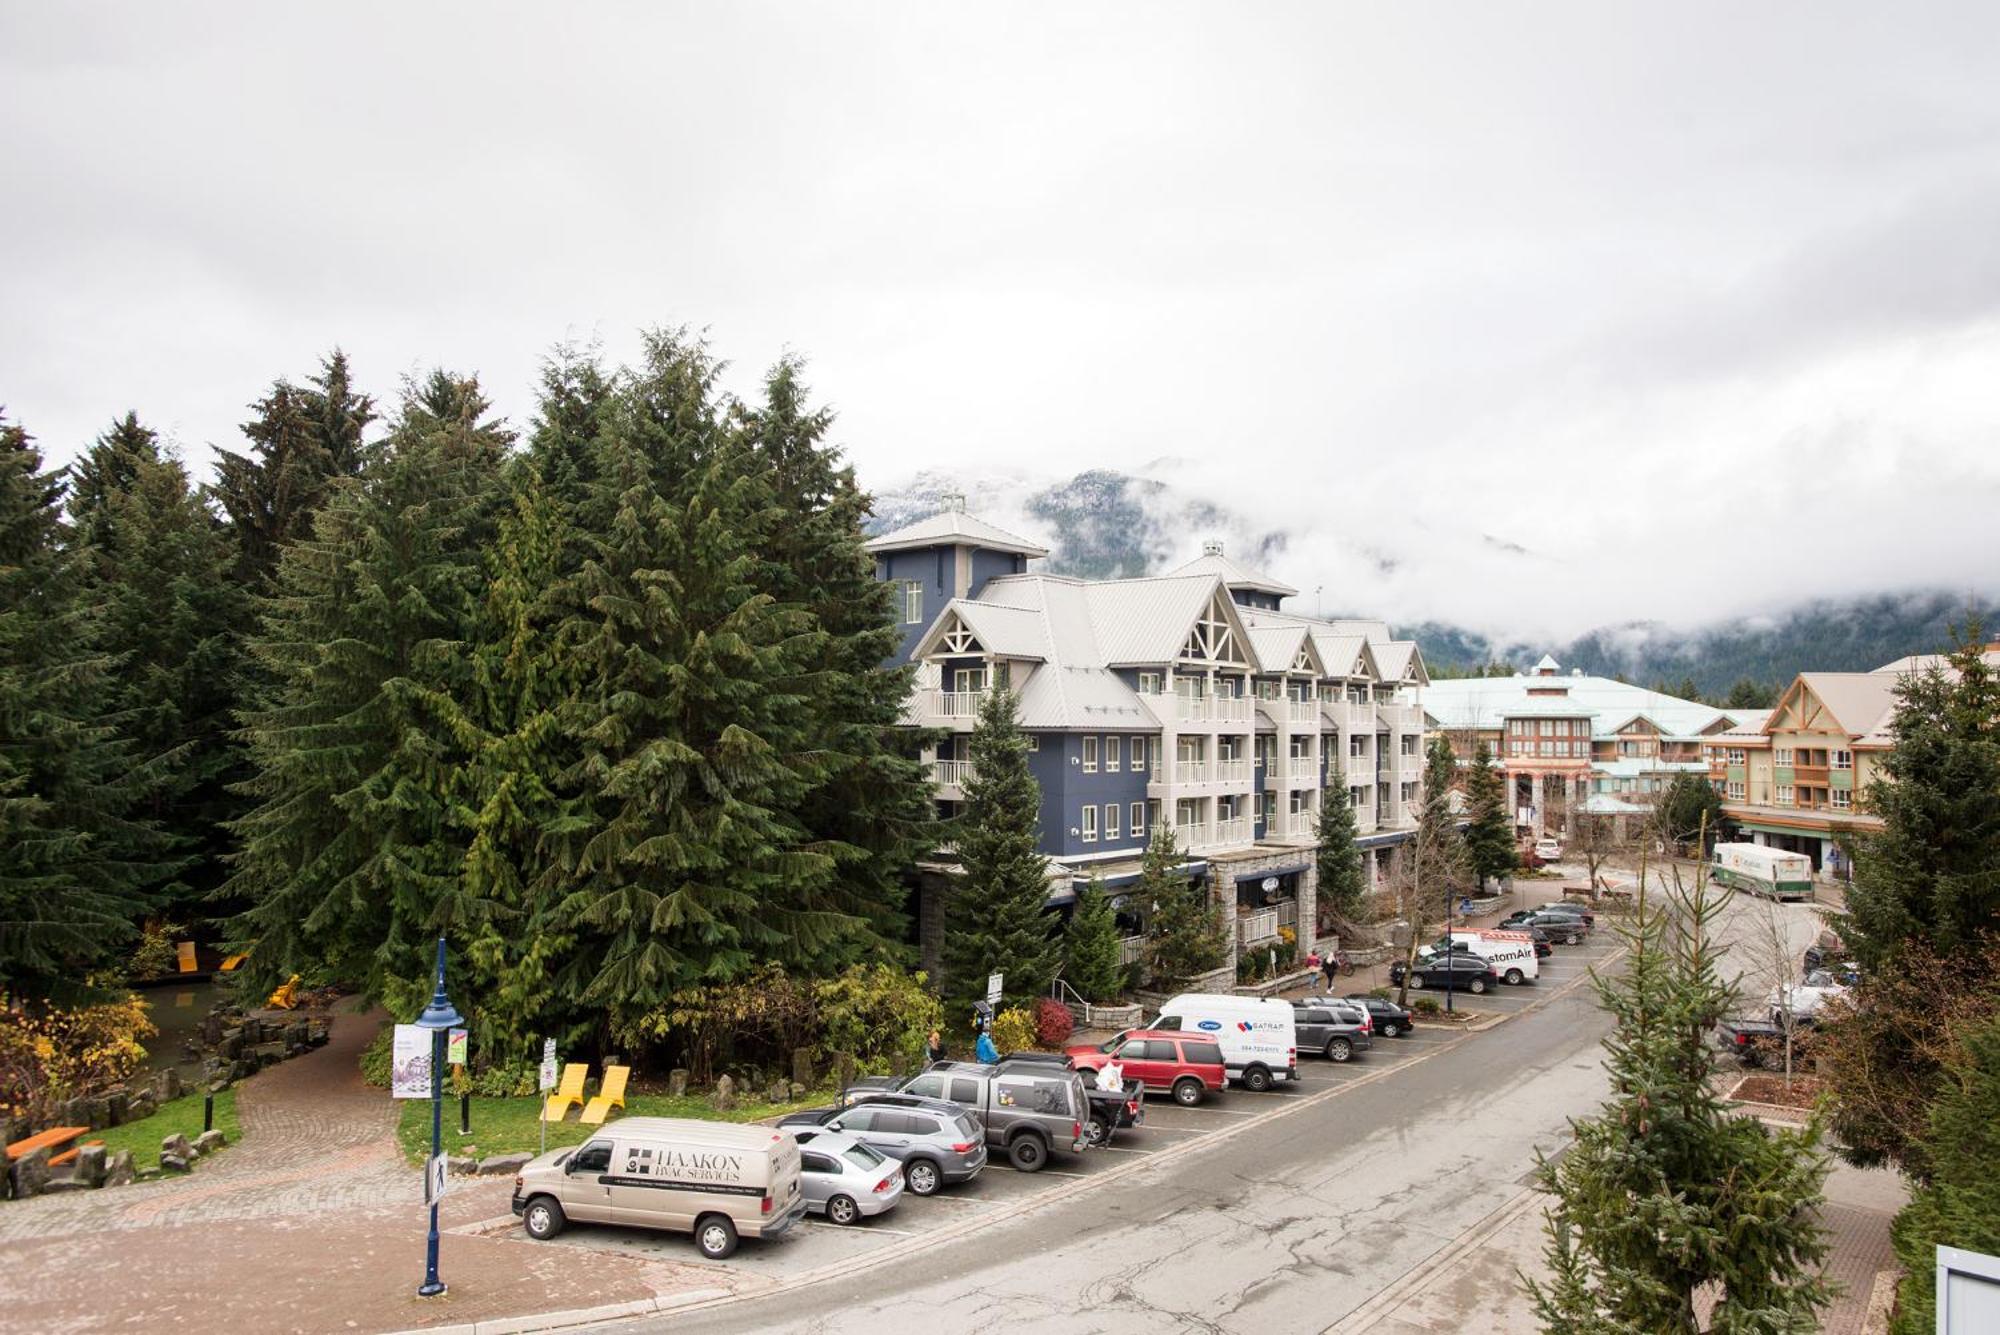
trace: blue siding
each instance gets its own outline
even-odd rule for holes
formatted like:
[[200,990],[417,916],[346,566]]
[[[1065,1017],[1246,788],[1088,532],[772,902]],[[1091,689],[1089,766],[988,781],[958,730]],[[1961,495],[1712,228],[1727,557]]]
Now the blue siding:
[[[893,612],[903,636],[892,663],[907,662],[916,643],[950,598],[949,586],[952,564],[949,547],[887,553],[877,557],[877,578],[899,585]],[[912,580],[923,584],[923,606],[920,620],[914,624],[905,624],[901,582]]]
[[1025,572],[1026,559],[1018,554],[999,552],[976,547],[971,555],[970,586],[966,596],[976,598],[987,581],[998,576]]
[[[1043,734],[1042,749],[1030,757],[1036,779],[1042,786],[1041,823],[1041,851],[1051,856],[1071,857],[1080,855],[1143,851],[1144,841],[1133,837],[1130,827],[1130,805],[1144,802],[1149,771],[1135,774],[1129,768],[1131,733],[1098,733],[1099,772],[1085,773],[1082,767],[1082,733]],[[1081,840],[1082,808],[1087,804],[1099,808],[1099,838],[1091,844]],[[1103,805],[1115,802],[1119,807],[1119,838],[1110,842],[1103,837]],[[1121,766],[1117,773],[1106,773],[1103,766],[1106,738],[1116,738],[1120,748]]]
[[1067,826],[1058,822],[1062,806],[1067,764],[1063,747],[1065,739],[1061,734],[1040,733],[1040,750],[1030,752],[1028,757],[1031,773],[1038,785],[1040,794],[1039,823],[1039,850],[1046,855],[1060,856]]

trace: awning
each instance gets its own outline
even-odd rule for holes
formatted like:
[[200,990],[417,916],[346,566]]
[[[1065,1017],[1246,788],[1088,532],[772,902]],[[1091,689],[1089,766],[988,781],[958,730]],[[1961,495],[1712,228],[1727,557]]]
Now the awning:
[[[1130,888],[1139,882],[1142,874],[1136,871],[1101,878],[1101,884],[1107,892]],[[1208,863],[1204,860],[1190,860],[1173,869],[1175,873],[1193,879],[1207,875]],[[1072,876],[1072,896],[1090,883],[1090,876]]]
[[1302,873],[1307,870],[1310,864],[1303,862],[1275,867],[1269,867],[1236,875],[1233,880],[1239,885],[1250,882],[1260,882],[1267,877],[1280,876]]

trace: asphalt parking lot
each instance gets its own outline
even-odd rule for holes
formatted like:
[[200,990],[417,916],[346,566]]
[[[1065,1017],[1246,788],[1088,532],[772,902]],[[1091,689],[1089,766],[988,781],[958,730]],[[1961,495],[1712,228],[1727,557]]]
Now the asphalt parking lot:
[[[810,1217],[783,1239],[765,1243],[747,1240],[732,1259],[713,1265],[755,1285],[759,1279],[777,1281],[863,1259],[867,1254],[986,1217],[1009,1216],[1088,1180],[1114,1174],[1161,1153],[1179,1153],[1221,1135],[1241,1132],[1316,1097],[1361,1080],[1384,1078],[1426,1056],[1461,1043],[1506,1044],[1510,1025],[1468,1032],[1454,1026],[1420,1020],[1413,1033],[1396,1039],[1377,1038],[1372,1050],[1345,1064],[1302,1054],[1299,1081],[1259,1095],[1235,1087],[1195,1108],[1181,1108],[1163,1094],[1148,1095],[1143,1126],[1121,1130],[1111,1146],[1072,1156],[1056,1156],[1041,1173],[1020,1173],[997,1158],[974,1180],[923,1199],[906,1193],[890,1214],[845,1228]],[[1619,944],[1601,922],[1596,932],[1581,946],[1557,946],[1535,982],[1475,996],[1460,991],[1450,997],[1454,1011],[1503,1018],[1580,979],[1593,964],[1615,953]],[[573,1224],[551,1244],[529,1244],[606,1251],[703,1265],[686,1236],[628,1228]],[[1410,994],[1445,1001],[1445,992],[1429,990]]]

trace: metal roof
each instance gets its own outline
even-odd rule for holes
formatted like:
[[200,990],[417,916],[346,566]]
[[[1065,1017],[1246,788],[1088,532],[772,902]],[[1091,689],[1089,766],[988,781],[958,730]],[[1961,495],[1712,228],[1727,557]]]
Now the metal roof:
[[1284,597],[1296,595],[1299,590],[1252,569],[1224,553],[1220,542],[1205,543],[1204,554],[1166,574],[1170,576],[1187,575],[1210,575],[1220,578],[1230,588],[1245,588]]
[[[1521,676],[1449,679],[1428,684],[1423,704],[1442,730],[1500,729],[1506,717],[1592,717],[1592,736],[1613,737],[1612,729],[1643,713],[1670,739],[1695,739],[1719,721],[1727,723],[1734,716],[1715,708],[1602,677],[1579,675],[1551,677]],[[1529,691],[1562,689],[1562,696],[1533,696]]]
[[1049,549],[1030,540],[1011,533],[961,510],[948,509],[935,515],[869,541],[864,545],[867,552],[876,553],[949,545],[970,545],[1037,558],[1048,556]]

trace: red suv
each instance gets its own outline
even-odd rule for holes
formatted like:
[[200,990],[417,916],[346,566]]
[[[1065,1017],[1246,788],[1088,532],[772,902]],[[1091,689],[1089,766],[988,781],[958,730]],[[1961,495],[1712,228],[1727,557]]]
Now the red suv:
[[1198,1105],[1209,1091],[1221,1092],[1225,1087],[1224,1057],[1218,1044],[1211,1038],[1178,1031],[1136,1029],[1124,1031],[1100,1045],[1073,1046],[1064,1050],[1076,1069],[1096,1071],[1115,1055],[1127,1079],[1138,1078],[1148,1090],[1168,1090],[1176,1102],[1184,1106]]

